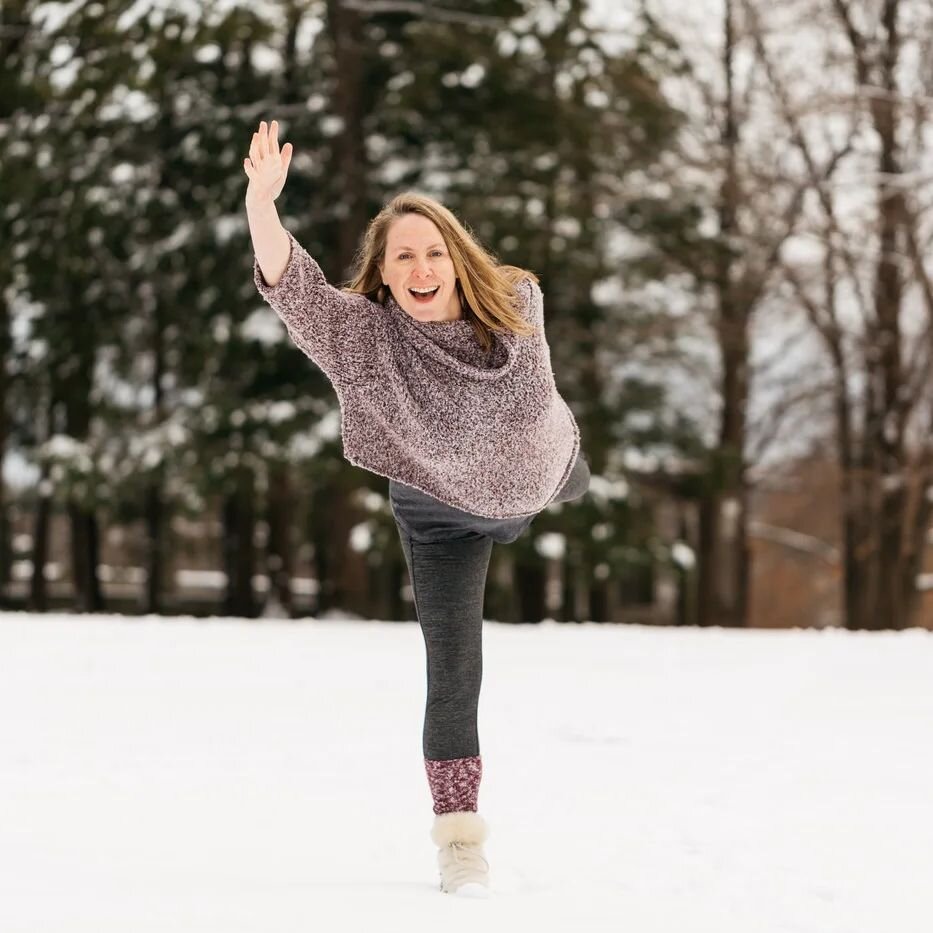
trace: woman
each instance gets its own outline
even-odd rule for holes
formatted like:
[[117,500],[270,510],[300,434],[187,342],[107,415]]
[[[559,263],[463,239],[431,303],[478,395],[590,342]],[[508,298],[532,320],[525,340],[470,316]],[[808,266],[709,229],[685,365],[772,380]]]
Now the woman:
[[254,250],[256,287],[284,322],[292,339],[324,372],[335,387],[341,409],[344,456],[353,464],[389,478],[390,502],[406,560],[427,654],[427,695],[422,748],[435,817],[431,835],[437,845],[442,891],[484,897],[488,889],[488,867],[483,848],[488,828],[476,808],[482,769],[477,730],[477,711],[482,669],[482,613],[486,574],[494,541],[513,542],[547,504],[579,498],[588,488],[589,474],[574,416],[556,390],[543,325],[542,296],[534,274],[497,263],[440,203],[413,193],[395,197],[368,226],[351,283],[342,291],[328,284],[319,267],[279,221],[274,202],[283,189],[293,150],[289,142],[279,149],[277,121],[254,132],[244,169],[249,179],[246,206]]

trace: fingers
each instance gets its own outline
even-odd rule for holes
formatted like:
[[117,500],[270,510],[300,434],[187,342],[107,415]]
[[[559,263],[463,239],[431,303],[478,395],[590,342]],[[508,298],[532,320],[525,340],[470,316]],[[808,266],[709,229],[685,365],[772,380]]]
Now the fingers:
[[[258,167],[262,159],[267,156],[283,157],[283,166],[286,170],[291,158],[292,148],[287,142],[280,152],[278,137],[279,126],[278,121],[272,120],[271,125],[267,125],[266,121],[261,121],[258,130],[253,133],[249,150],[249,155],[254,169]],[[286,148],[288,152],[287,161],[284,157]]]
[[259,126],[258,137],[260,156],[265,156],[270,154],[269,146],[268,129],[266,121],[261,121]]
[[249,158],[244,158],[244,162],[243,164],[244,170],[250,180],[253,180],[254,178],[255,171],[253,167],[253,164]]
[[284,145],[281,152],[281,156],[283,173],[287,173],[293,153],[293,145],[289,142]]
[[268,154],[267,126],[265,121],[261,121],[259,125],[258,131],[254,132],[252,137],[249,154],[255,166],[258,166],[262,158]]

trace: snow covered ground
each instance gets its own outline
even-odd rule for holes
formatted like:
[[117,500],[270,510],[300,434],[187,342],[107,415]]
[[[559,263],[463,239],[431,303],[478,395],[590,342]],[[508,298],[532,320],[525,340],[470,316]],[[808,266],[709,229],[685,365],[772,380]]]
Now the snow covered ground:
[[516,627],[487,623],[481,734],[484,774],[479,807],[489,821],[494,894],[489,901],[465,901],[437,893],[429,798],[420,749],[424,669],[420,630],[413,624],[167,620],[6,614],[0,618],[0,926],[3,933],[208,933],[320,931],[601,930],[631,933],[810,933],[917,933],[933,929],[933,635],[654,629],[595,625]]

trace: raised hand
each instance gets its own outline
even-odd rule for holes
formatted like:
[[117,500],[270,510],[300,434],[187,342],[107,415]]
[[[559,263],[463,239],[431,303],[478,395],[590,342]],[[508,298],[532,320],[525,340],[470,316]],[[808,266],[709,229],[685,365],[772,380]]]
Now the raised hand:
[[258,131],[253,134],[249,151],[249,157],[244,159],[244,170],[249,179],[246,195],[247,202],[255,204],[270,203],[278,197],[284,186],[293,151],[292,143],[286,143],[280,150],[278,140],[278,123],[274,119],[268,129],[265,120],[260,123]]

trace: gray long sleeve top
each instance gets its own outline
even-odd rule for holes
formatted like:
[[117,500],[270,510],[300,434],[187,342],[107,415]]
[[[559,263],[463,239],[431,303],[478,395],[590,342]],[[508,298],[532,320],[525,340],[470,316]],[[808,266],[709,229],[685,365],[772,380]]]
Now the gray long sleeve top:
[[580,433],[573,414],[557,390],[544,331],[542,292],[529,278],[518,284],[522,313],[536,328],[532,337],[495,331],[493,348],[483,351],[469,321],[418,322],[389,297],[384,305],[330,286],[318,265],[289,232],[291,251],[285,272],[275,287],[268,286],[254,261],[254,280],[260,293],[285,324],[292,341],[319,366],[335,388],[339,402],[344,455],[352,464],[418,489],[458,509],[487,518],[510,518],[541,511],[558,492],[572,469],[580,444]]

